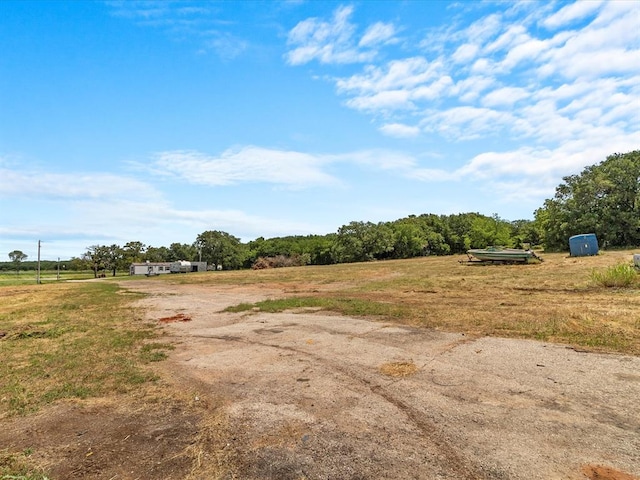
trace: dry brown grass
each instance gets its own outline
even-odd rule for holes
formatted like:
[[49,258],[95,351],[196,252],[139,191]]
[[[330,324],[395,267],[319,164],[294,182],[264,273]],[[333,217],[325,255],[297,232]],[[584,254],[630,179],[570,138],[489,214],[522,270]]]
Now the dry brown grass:
[[380,366],[379,369],[382,374],[393,377],[406,377],[414,374],[418,371],[418,367],[411,361],[407,362],[398,362],[386,363]]
[[609,251],[594,257],[569,257],[565,254],[545,254],[543,263],[526,265],[469,265],[458,262],[467,258],[462,256],[430,257],[408,260],[255,271],[224,272],[164,278],[159,281],[187,283],[233,284],[280,290],[285,301],[260,303],[262,310],[317,306],[353,315],[381,316],[401,323],[480,335],[527,338],[564,343],[591,350],[640,354],[640,291],[637,287],[622,289],[605,288],[594,284],[590,276],[595,269],[603,269],[632,260],[633,251]]
[[0,416],[28,413],[61,398],[85,398],[114,392],[123,393],[136,388],[154,378],[154,374],[142,367],[148,362],[149,352],[141,357],[141,348],[156,336],[154,329],[140,320],[130,306],[130,297],[117,295],[118,287],[113,283],[91,283],[83,284],[65,283],[63,284],[19,286],[0,288],[0,345],[3,360],[0,364]]

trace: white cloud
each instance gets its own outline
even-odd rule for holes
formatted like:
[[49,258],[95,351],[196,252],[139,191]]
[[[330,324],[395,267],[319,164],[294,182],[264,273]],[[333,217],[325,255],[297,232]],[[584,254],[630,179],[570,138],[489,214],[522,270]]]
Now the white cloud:
[[365,62],[373,60],[377,54],[376,48],[382,45],[394,42],[395,28],[392,24],[378,22],[369,27],[359,41],[356,40],[356,26],[349,21],[353,11],[353,6],[340,6],[334,12],[333,18],[329,21],[324,21],[317,18],[309,18],[298,23],[289,33],[287,43],[291,48],[286,55],[288,63],[292,65],[300,65],[315,60],[325,64],[340,64]]
[[415,137],[419,135],[420,131],[419,127],[398,123],[389,123],[391,124],[386,124],[380,127],[380,131],[384,134],[388,136],[400,138],[406,138]]
[[456,49],[452,56],[453,61],[457,63],[466,63],[475,58],[479,50],[478,45],[466,43]]
[[157,198],[159,194],[155,189],[148,184],[129,177],[106,173],[74,173],[60,174],[28,169],[18,169],[0,168],[0,196],[9,197],[28,197],[32,196],[45,197],[53,199],[115,199],[124,196],[141,199],[150,200]]
[[260,183],[271,183],[296,188],[339,184],[338,180],[323,171],[322,166],[331,161],[330,157],[290,151],[268,149],[252,146],[247,146],[242,148],[226,150],[217,157],[194,151],[169,151],[156,154],[151,168],[154,173],[180,178],[191,183],[204,185],[219,186],[235,184],[243,182]]
[[398,41],[394,38],[396,33],[394,25],[389,23],[377,22],[369,27],[359,42],[359,47],[368,47],[381,44]]
[[509,50],[515,45],[522,43],[522,39],[529,38],[526,32],[526,28],[520,24],[515,24],[507,27],[504,33],[503,33],[495,40],[484,47],[483,50],[486,53],[494,53],[497,51]]
[[389,90],[366,96],[359,96],[349,100],[345,103],[350,107],[358,110],[371,111],[409,109],[414,106],[410,100],[411,92],[404,90]]
[[482,97],[481,102],[484,106],[491,107],[510,106],[519,101],[530,96],[526,89],[517,87],[504,87],[491,91]]
[[[536,176],[542,171],[547,182],[556,175],[569,173],[588,164],[584,151],[589,150],[588,160],[604,158],[610,150],[624,151],[623,146],[633,147],[640,124],[640,28],[640,2],[573,2],[565,7],[554,5],[536,8],[527,3],[482,17],[464,29],[454,25],[433,30],[419,47],[437,53],[429,57],[417,55],[396,58],[383,64],[369,63],[357,73],[341,78],[334,78],[337,92],[346,97],[345,106],[376,116],[380,121],[378,129],[382,134],[400,138],[428,136],[452,143],[505,136],[509,146],[504,152],[478,151],[456,175],[494,180],[512,175],[524,176],[530,184],[525,190],[531,192],[545,190]],[[450,173],[424,168],[424,175],[417,174],[419,167],[405,168],[416,180],[425,177],[448,180]],[[503,191],[513,193],[510,186],[523,184],[520,180],[505,182]],[[546,25],[552,32],[540,30],[538,25]],[[524,158],[528,164],[524,167],[519,164]]]
[[459,141],[474,139],[484,135],[498,135],[500,130],[513,123],[513,115],[509,113],[487,108],[480,108],[464,106],[440,111],[433,111],[426,115],[421,124],[422,128],[427,131],[436,132],[448,139]]
[[336,79],[336,85],[339,92],[349,92],[354,91],[359,93],[378,92],[403,88],[412,88],[425,83],[437,77],[442,66],[440,62],[429,62],[423,57],[412,57],[407,59],[390,61],[383,67],[376,67],[370,66],[365,68],[364,73],[344,79]]
[[469,40],[473,43],[483,43],[489,40],[499,34],[503,26],[502,15],[495,13],[482,18],[471,25],[464,33]]
[[[543,184],[547,184],[549,179],[555,180],[554,187],[558,184],[561,177],[568,174],[577,173],[585,167],[599,162],[603,160],[614,151],[631,151],[640,141],[640,133],[636,134],[630,138],[624,135],[617,135],[613,134],[567,142],[556,148],[523,146],[517,149],[500,152],[490,151],[476,155],[465,165],[457,170],[457,174],[481,180],[490,179],[497,182],[511,182],[514,178],[518,181],[525,179],[532,186]],[[552,191],[546,191],[549,195]]]
[[471,103],[480,97],[485,90],[494,85],[496,81],[492,76],[473,75],[458,81],[452,86],[451,93],[459,98],[461,102],[467,103]]
[[346,78],[335,80],[338,92],[354,96],[345,103],[352,108],[365,111],[391,111],[401,109],[414,109],[416,101],[433,100],[446,95],[448,91],[453,85],[453,81],[450,76],[441,74],[442,63],[438,60],[431,62],[422,57],[413,57],[398,61],[392,61],[381,67],[366,67],[363,73]]
[[578,1],[564,7],[549,17],[545,19],[542,23],[545,27],[554,29],[564,26],[577,20],[580,20],[600,9],[603,2],[600,0],[591,0],[587,1]]

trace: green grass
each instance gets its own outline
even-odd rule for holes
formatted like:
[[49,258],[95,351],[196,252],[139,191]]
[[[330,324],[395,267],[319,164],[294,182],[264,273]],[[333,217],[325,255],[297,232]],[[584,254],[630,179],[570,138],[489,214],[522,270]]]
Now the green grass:
[[225,311],[230,312],[237,312],[250,311],[256,309],[263,312],[271,313],[275,313],[293,309],[316,308],[328,311],[338,312],[346,315],[357,316],[365,316],[391,318],[396,318],[400,317],[405,313],[405,309],[400,305],[379,302],[363,299],[344,297],[327,298],[311,297],[291,297],[287,298],[266,300],[252,304],[243,303],[235,306],[228,307]]
[[175,348],[173,345],[165,343],[148,343],[143,345],[140,351],[140,355],[141,359],[145,362],[155,362],[163,360],[167,358],[166,350],[172,350]]
[[8,287],[0,289],[0,347],[3,355],[0,364],[0,416],[27,414],[59,399],[93,397],[127,392],[157,377],[143,367],[148,362],[162,360],[170,346],[151,342],[158,335],[155,327],[144,322],[130,304],[139,295],[121,295],[116,284],[108,282],[92,282]]
[[626,288],[638,285],[639,279],[638,271],[632,265],[625,263],[619,263],[605,269],[593,270],[591,273],[591,280],[597,285],[609,288]]

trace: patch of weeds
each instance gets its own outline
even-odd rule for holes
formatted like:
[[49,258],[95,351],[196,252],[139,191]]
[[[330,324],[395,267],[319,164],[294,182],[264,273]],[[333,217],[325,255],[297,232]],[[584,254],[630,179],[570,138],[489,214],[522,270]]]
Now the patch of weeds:
[[591,280],[597,285],[608,288],[627,288],[632,286],[638,282],[638,274],[636,269],[632,265],[624,263],[620,263],[603,270],[593,270],[591,273]]
[[27,449],[22,452],[10,452],[6,450],[0,450],[0,480],[49,480],[49,478],[42,469],[30,465],[28,458],[32,453],[32,449]]
[[74,384],[69,382],[49,390],[42,395],[42,400],[47,403],[49,403],[62,398],[79,398],[83,399],[88,397],[91,393],[90,389],[82,385]]
[[166,350],[172,350],[175,348],[173,345],[165,343],[150,343],[143,345],[140,352],[140,356],[143,361],[147,363],[150,362],[156,362],[164,360],[168,357]]
[[291,297],[291,298],[267,300],[252,304],[243,304],[233,307],[229,307],[226,311],[234,311],[234,312],[251,310],[257,308],[262,312],[271,313],[276,313],[288,310],[306,308],[319,308],[324,310],[333,311],[352,316],[378,316],[392,318],[397,318],[405,313],[405,309],[400,306],[388,303],[379,302],[363,298],[349,298],[341,297],[331,298],[309,297]]
[[14,332],[7,332],[4,337],[8,340],[22,340],[26,339],[49,338],[56,338],[66,333],[66,329],[61,327],[55,327],[47,329],[28,325],[18,329]]
[[250,311],[256,307],[256,305],[255,304],[247,303],[240,303],[240,304],[228,307],[223,310],[223,312],[235,313],[239,313],[243,312]]

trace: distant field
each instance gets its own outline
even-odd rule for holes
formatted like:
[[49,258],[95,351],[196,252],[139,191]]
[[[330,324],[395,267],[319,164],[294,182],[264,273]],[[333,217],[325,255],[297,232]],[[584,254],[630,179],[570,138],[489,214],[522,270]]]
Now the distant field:
[[[94,273],[91,271],[61,271],[58,278],[58,272],[54,270],[42,270],[40,275],[41,283],[51,283],[68,280],[81,280],[94,278]],[[11,285],[23,285],[36,284],[36,280],[37,276],[35,271],[27,270],[29,271],[22,271],[18,274],[15,272],[0,272],[0,287]],[[128,275],[128,272],[118,272],[118,276],[124,275]]]

